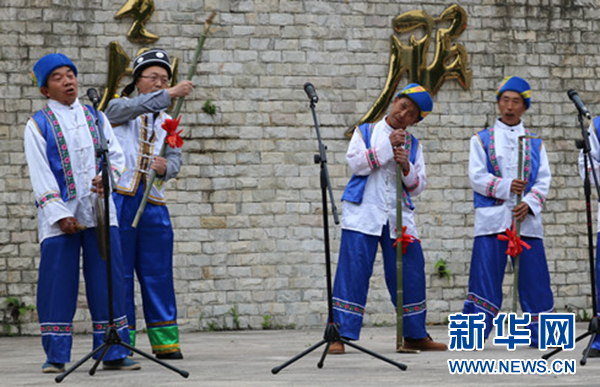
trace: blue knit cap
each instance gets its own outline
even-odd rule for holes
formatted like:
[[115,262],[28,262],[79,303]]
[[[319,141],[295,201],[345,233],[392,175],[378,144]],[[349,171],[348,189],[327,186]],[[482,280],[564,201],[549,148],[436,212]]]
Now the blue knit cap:
[[519,77],[515,76],[508,76],[503,79],[498,88],[496,92],[496,98],[498,102],[502,94],[506,91],[512,91],[520,94],[524,101],[527,109],[529,109],[531,102],[531,89],[529,83],[523,79]]
[[430,95],[425,88],[420,85],[416,83],[411,83],[401,90],[397,95],[397,97],[402,97],[404,96],[410,98],[418,107],[420,112],[419,117],[419,121],[426,117],[432,110],[433,106],[433,101]]
[[65,66],[69,66],[77,77],[77,69],[73,62],[65,55],[60,53],[52,53],[40,58],[33,67],[32,75],[35,82],[36,81],[40,89],[46,85],[48,77],[56,69]]

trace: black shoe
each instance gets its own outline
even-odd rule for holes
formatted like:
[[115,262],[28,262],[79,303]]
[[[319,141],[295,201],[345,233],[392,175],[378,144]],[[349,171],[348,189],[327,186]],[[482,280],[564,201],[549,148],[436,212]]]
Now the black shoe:
[[141,364],[126,357],[126,358],[119,359],[106,361],[103,361],[103,370],[137,370],[141,369]]
[[600,356],[600,350],[599,350],[595,348],[591,348],[588,353],[588,358],[599,358]]
[[158,353],[156,354],[156,358],[160,359],[173,360],[178,360],[183,359],[183,356],[181,352],[179,351],[175,351],[177,352],[163,353]]

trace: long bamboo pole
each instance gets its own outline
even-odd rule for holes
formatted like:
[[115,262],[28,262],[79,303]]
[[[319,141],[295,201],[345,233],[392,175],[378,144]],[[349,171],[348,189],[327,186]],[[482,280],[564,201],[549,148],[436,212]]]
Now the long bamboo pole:
[[397,278],[396,303],[397,321],[396,344],[396,352],[402,351],[404,344],[403,317],[403,248],[401,238],[403,227],[402,211],[403,205],[403,188],[402,177],[403,171],[400,164],[396,164],[396,231],[397,238],[396,249],[396,272]]
[[[519,297],[518,295],[519,283],[520,259],[520,253],[514,257],[514,266],[513,289],[512,312],[517,314],[517,305]],[[523,140],[528,139],[537,138],[537,136],[531,136],[525,135],[518,137],[518,179],[521,180],[523,179]],[[515,222],[515,233],[517,238],[520,238],[520,229],[521,221],[517,220]],[[517,195],[517,206],[521,204],[522,200],[522,194]]]
[[[213,12],[205,22],[203,31],[199,37],[194,57],[189,69],[186,80],[191,81],[196,71],[197,64],[199,63],[200,57],[203,49],[204,43],[207,37],[212,21],[216,14]],[[132,223],[132,227],[136,228],[143,213],[152,187],[156,178],[156,171],[152,170],[150,174],[142,200]],[[183,104],[184,97],[183,96],[178,99],[174,110],[171,116],[177,119]],[[166,150],[167,144],[165,141],[161,147],[159,154],[160,157],[164,157]]]

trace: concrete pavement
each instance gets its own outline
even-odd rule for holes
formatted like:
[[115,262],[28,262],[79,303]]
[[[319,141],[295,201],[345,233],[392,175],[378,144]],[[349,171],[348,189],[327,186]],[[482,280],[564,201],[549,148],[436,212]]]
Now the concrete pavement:
[[[62,381],[59,385],[72,386],[298,386],[390,386],[395,385],[420,386],[484,385],[547,386],[600,385],[600,358],[590,359],[586,366],[579,365],[581,353],[589,338],[580,341],[574,351],[564,351],[550,359],[575,359],[577,367],[575,375],[451,375],[448,369],[447,359],[540,359],[543,353],[536,349],[520,348],[513,352],[487,343],[484,351],[468,352],[431,352],[416,354],[395,354],[395,327],[364,328],[358,345],[408,366],[406,371],[349,347],[345,355],[327,355],[323,369],[316,368],[325,345],[273,375],[271,370],[320,341],[323,335],[322,329],[210,332],[182,333],[181,338],[184,360],[169,363],[190,373],[187,379],[172,371],[138,355],[134,358],[142,363],[142,371],[104,371],[100,369],[92,377],[87,373],[94,363],[90,359]],[[0,386],[43,386],[58,385],[54,380],[56,375],[42,374],[41,368],[44,358],[40,337],[0,337]],[[77,335],[74,339],[72,360],[77,362],[91,350],[91,335]],[[429,326],[428,330],[435,340],[449,342],[447,326]],[[138,337],[138,344],[143,351],[150,351],[147,337],[141,333]],[[577,335],[585,332],[588,324],[577,324]]]

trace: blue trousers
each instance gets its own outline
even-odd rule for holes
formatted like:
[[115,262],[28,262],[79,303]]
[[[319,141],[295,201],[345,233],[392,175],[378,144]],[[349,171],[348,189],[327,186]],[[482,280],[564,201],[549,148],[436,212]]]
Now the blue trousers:
[[154,353],[166,353],[179,351],[179,337],[177,321],[177,311],[173,277],[173,231],[167,207],[163,205],[156,205],[148,202],[136,228],[131,226],[143,195],[143,185],[140,184],[135,196],[128,196],[120,194],[113,194],[119,218],[121,242],[123,251],[125,272],[127,315],[132,338],[135,342],[136,318],[134,295],[134,271],[140,285],[143,304],[144,316],[148,332],[148,336]]
[[[45,239],[41,245],[41,257],[37,293],[37,309],[42,335],[42,343],[48,362],[59,363],[69,363],[72,344],[73,319],[76,309],[79,285],[80,255],[83,251],[83,270],[87,300],[93,323],[93,347],[97,348],[103,341],[109,319],[108,310],[107,275],[106,262],[100,257],[94,227],[75,234],[58,236]],[[122,295],[124,291],[120,241],[116,227],[110,227],[113,300],[113,318],[118,332],[124,342],[129,343],[129,336],[124,301]],[[110,347],[103,360],[114,360],[124,358],[128,355],[129,350],[117,345]]]
[[[596,290],[597,308],[597,312],[600,312],[600,262],[598,258],[600,253],[600,232],[597,236],[596,247],[596,257],[595,262],[596,266],[595,268],[596,272],[595,277],[596,275]],[[591,348],[600,349],[600,335],[597,335],[593,343]]]
[[[475,238],[470,268],[469,291],[462,313],[469,314],[484,313],[486,327],[484,333],[486,339],[493,327],[493,319],[500,311],[502,304],[502,286],[507,260],[508,241],[499,241],[496,234],[487,236],[479,236]],[[527,327],[531,332],[531,346],[538,347],[538,317],[540,313],[549,313],[554,311],[554,304],[552,291],[550,285],[550,278],[542,239],[522,237],[521,239],[530,245],[531,249],[524,249],[520,256],[519,273],[519,299],[522,311],[531,314],[532,322]]]
[[[393,246],[394,240],[389,237],[389,226],[383,227],[382,236],[373,236],[349,230],[342,230],[339,258],[333,289],[333,297],[334,321],[340,324],[340,335],[352,340],[358,340],[365,311],[370,278],[373,272],[373,266],[379,244],[382,249],[385,279],[392,303],[396,307],[396,250]],[[426,312],[426,288],[424,268],[424,259],[420,243],[415,241],[408,246],[407,251],[403,256],[403,306],[404,336],[413,339],[420,339],[428,336],[425,328]]]

